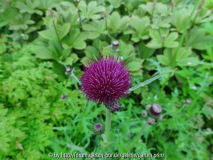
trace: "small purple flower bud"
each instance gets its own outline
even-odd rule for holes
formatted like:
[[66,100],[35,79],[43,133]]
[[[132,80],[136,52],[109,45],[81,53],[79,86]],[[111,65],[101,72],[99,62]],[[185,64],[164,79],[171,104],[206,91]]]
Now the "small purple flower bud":
[[192,103],[191,102],[190,98],[189,100],[188,98],[185,102],[188,104]]
[[61,99],[65,99],[66,98],[65,94],[63,94],[59,97],[61,97]]
[[152,117],[157,117],[161,114],[162,110],[162,107],[158,104],[154,104],[150,107],[149,112]]
[[67,73],[69,73],[73,70],[69,67],[67,67],[66,70]]
[[148,119],[148,123],[149,125],[153,125],[155,120],[154,119],[149,117]]
[[164,120],[164,116],[160,115],[158,119],[158,121],[163,121]]
[[119,45],[119,41],[118,42],[117,40],[113,41],[113,45],[112,43],[113,47],[118,47]]
[[61,94],[60,98],[65,100],[68,96],[68,94]]
[[146,118],[147,116],[148,115],[146,110],[143,110],[141,114],[142,116],[142,117]]
[[105,129],[103,125],[101,123],[97,123],[93,126],[93,130],[94,134],[99,135],[103,134]]

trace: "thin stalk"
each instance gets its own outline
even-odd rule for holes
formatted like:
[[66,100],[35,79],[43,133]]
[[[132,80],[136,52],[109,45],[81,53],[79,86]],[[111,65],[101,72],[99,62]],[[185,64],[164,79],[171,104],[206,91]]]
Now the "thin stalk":
[[61,47],[62,49],[62,46],[59,36],[56,26],[54,21],[53,19],[53,24],[57,37],[58,40]]
[[110,136],[111,122],[111,111],[110,113],[109,109],[106,108],[106,114],[105,127],[106,127],[105,130],[106,141],[109,142],[110,140]]
[[106,38],[106,42],[107,42],[108,34],[108,26],[106,16],[105,16],[104,20],[105,18],[105,25],[107,32]]
[[128,152],[134,147],[137,142],[141,137],[142,136],[147,125],[147,121],[146,123],[145,121],[142,127],[140,132],[134,137],[133,141],[132,141],[127,149],[127,153]]
[[141,83],[136,86],[129,89],[129,92],[133,91],[137,89],[142,86],[144,86],[158,79],[164,75],[165,74],[172,72],[172,73],[176,71],[176,69],[174,70],[170,70],[162,73],[152,78]]
[[78,8],[78,14],[80,26],[80,30],[82,30],[82,24],[81,19],[80,10]]
[[101,136],[104,142],[106,143],[107,142],[106,138],[104,134],[101,135]]
[[74,104],[73,104],[71,99],[69,98],[66,100],[71,104],[73,108],[76,108]]
[[76,81],[80,84],[81,84],[81,83],[77,77],[76,77],[74,73],[72,75]]

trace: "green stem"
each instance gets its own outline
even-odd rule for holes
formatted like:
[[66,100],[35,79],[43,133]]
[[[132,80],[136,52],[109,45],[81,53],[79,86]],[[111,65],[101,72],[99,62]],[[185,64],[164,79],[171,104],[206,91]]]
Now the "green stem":
[[130,147],[127,148],[127,152],[128,152],[134,147],[137,142],[141,137],[142,136],[147,125],[147,121],[146,123],[145,121],[142,127],[140,132],[135,136],[133,140],[130,144],[131,145],[127,145]]
[[106,143],[107,142],[106,138],[104,134],[101,135],[104,142]]
[[105,134],[107,142],[111,141],[110,140],[110,135],[111,121],[111,111],[110,113],[109,109],[106,108],[106,114],[105,127],[106,127],[105,130]]
[[129,92],[133,91],[137,89],[142,86],[144,86],[158,79],[163,76],[163,75],[171,72],[173,73],[177,70],[176,69],[174,70],[170,70],[162,73],[152,78],[141,83],[136,86],[129,89]]
[[54,21],[53,19],[53,24],[57,37],[58,40],[61,48],[62,48],[62,46],[59,36],[56,26],[54,22]]
[[76,77],[74,73],[72,75],[76,81],[80,84],[81,84],[81,83],[77,77]]
[[71,99],[69,98],[66,100],[71,104],[73,108],[76,108],[74,104],[73,104]]
[[81,19],[80,10],[78,8],[78,16],[79,18],[80,30],[82,30],[82,23]]

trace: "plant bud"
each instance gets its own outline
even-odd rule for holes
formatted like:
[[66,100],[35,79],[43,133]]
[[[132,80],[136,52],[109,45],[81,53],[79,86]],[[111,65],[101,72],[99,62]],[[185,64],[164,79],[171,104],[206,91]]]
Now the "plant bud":
[[63,99],[65,99],[69,96],[66,94],[61,94],[60,98]]
[[192,103],[191,102],[190,98],[189,100],[188,98],[185,102],[188,104]]
[[148,123],[149,125],[153,125],[155,120],[153,118],[149,117],[148,119]]
[[112,43],[113,47],[118,47],[119,45],[119,41],[118,42],[117,40],[113,41],[113,45]]
[[65,95],[63,94],[59,97],[61,97],[61,99],[65,99]]
[[103,125],[101,123],[97,123],[93,126],[93,130],[94,134],[99,135],[103,134],[105,129]]
[[67,67],[66,70],[67,73],[69,73],[73,70],[69,67]]
[[146,105],[145,109],[148,111],[150,109],[151,105]]
[[163,35],[161,37],[164,41],[166,37],[166,35]]
[[158,118],[158,121],[163,121],[164,117],[165,116],[160,115]]
[[149,112],[149,114],[153,117],[157,117],[161,114],[162,110],[162,107],[158,104],[154,104],[150,107]]
[[142,117],[146,118],[148,115],[146,110],[143,110],[141,114],[142,116]]

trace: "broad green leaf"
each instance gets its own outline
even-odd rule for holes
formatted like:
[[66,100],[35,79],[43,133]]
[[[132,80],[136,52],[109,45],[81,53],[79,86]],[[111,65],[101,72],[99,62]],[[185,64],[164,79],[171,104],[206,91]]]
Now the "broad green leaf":
[[162,39],[160,35],[159,31],[155,30],[151,30],[150,29],[149,34],[151,38],[159,41],[159,42],[163,40]]
[[39,35],[45,39],[52,40],[58,40],[56,33],[54,29],[55,28],[51,28],[49,29],[44,31],[40,31],[39,34]]
[[136,62],[135,61],[128,63],[127,66],[131,71],[135,71],[141,68],[142,68],[141,63],[140,62]]
[[91,61],[92,60],[88,57],[85,57],[81,59],[81,61],[85,67],[86,66],[89,64],[87,63]]
[[67,23],[66,23],[61,27],[60,36],[60,41],[62,39],[68,34],[71,27],[71,25]]
[[80,58],[76,55],[78,54],[73,53],[69,56],[73,59],[73,63],[76,63],[79,59]]
[[86,24],[81,27],[84,29],[84,30],[89,32],[89,37],[90,39],[94,39],[98,37],[99,36],[101,35],[99,34],[107,34],[105,22],[104,20],[95,21],[95,20],[90,24]]
[[[168,43],[173,41],[177,39],[178,38],[178,34],[173,32],[174,33],[169,34],[169,35],[164,42],[165,45]],[[172,48],[172,47],[171,46],[171,48]]]
[[138,49],[140,57],[140,58],[145,59],[146,59],[153,55],[155,51],[155,49],[151,49],[147,47],[146,46],[144,42],[142,42],[138,44]]
[[112,32],[120,32],[124,30],[126,25],[128,22],[129,18],[126,16],[125,16],[121,18],[120,14],[118,12],[114,12],[109,16],[107,18],[108,30]]
[[62,52],[62,59],[66,59],[71,53],[71,49],[64,49]]
[[72,65],[73,63],[73,58],[71,57],[67,57],[64,63],[67,65]]
[[88,5],[88,7],[85,2],[86,1],[80,1],[80,4],[79,2],[78,7],[81,11],[83,18],[84,19],[99,19],[100,17],[101,16],[97,13],[103,12],[105,8],[102,6],[98,6],[97,2],[93,1],[91,1]]
[[178,47],[179,43],[177,42],[168,42],[166,43],[162,46],[169,48],[174,48]]
[[194,66],[198,65],[200,61],[199,61],[198,57],[190,57],[183,59],[178,62],[178,65],[181,66]]
[[160,63],[164,65],[169,66],[171,62],[169,61],[171,60],[167,59],[169,58],[164,55],[157,55],[157,58]]
[[125,34],[131,34],[132,32],[132,39],[134,42],[138,42],[141,39],[147,39],[149,38],[148,33],[149,33],[148,30],[149,32],[150,19],[147,17],[140,18],[137,16],[133,16],[129,19],[131,20],[129,21],[131,26],[136,30],[134,31],[130,30],[125,32]]
[[150,48],[154,48],[155,49],[163,47],[162,46],[162,42],[160,41],[155,40],[151,40],[146,46]]
[[109,3],[110,1],[110,4],[114,7],[112,8],[116,8],[120,7],[121,3],[122,5],[122,0],[107,0]]
[[93,58],[93,55],[98,58],[100,57],[100,55],[98,51],[95,47],[91,46],[87,46],[85,49],[85,53],[87,57],[92,58]]
[[200,29],[196,28],[195,28],[190,31],[188,37],[187,35],[186,44],[189,47],[191,47],[195,49],[201,50],[205,50],[206,48],[208,43],[213,43],[213,38],[212,36],[208,36],[204,34],[206,33]]
[[86,47],[86,43],[84,41],[87,39],[88,35],[89,34],[82,32],[82,34],[78,28],[71,28],[70,31],[70,33],[62,39],[62,46],[66,49],[71,48],[80,49],[84,49]]
[[55,59],[55,58],[50,51],[49,51],[47,47],[39,46],[35,46],[33,50],[35,54],[36,57],[42,59]]
[[[181,60],[181,59],[185,59],[187,57],[191,55],[191,48],[180,48],[176,55],[176,60],[177,62]],[[176,49],[174,52],[176,53]]]
[[173,13],[172,20],[172,24],[176,27],[178,31],[182,33],[185,28],[187,27],[186,25],[188,21],[192,21],[190,20],[189,19],[191,11],[192,10],[182,9],[181,9],[181,12],[177,11]]

